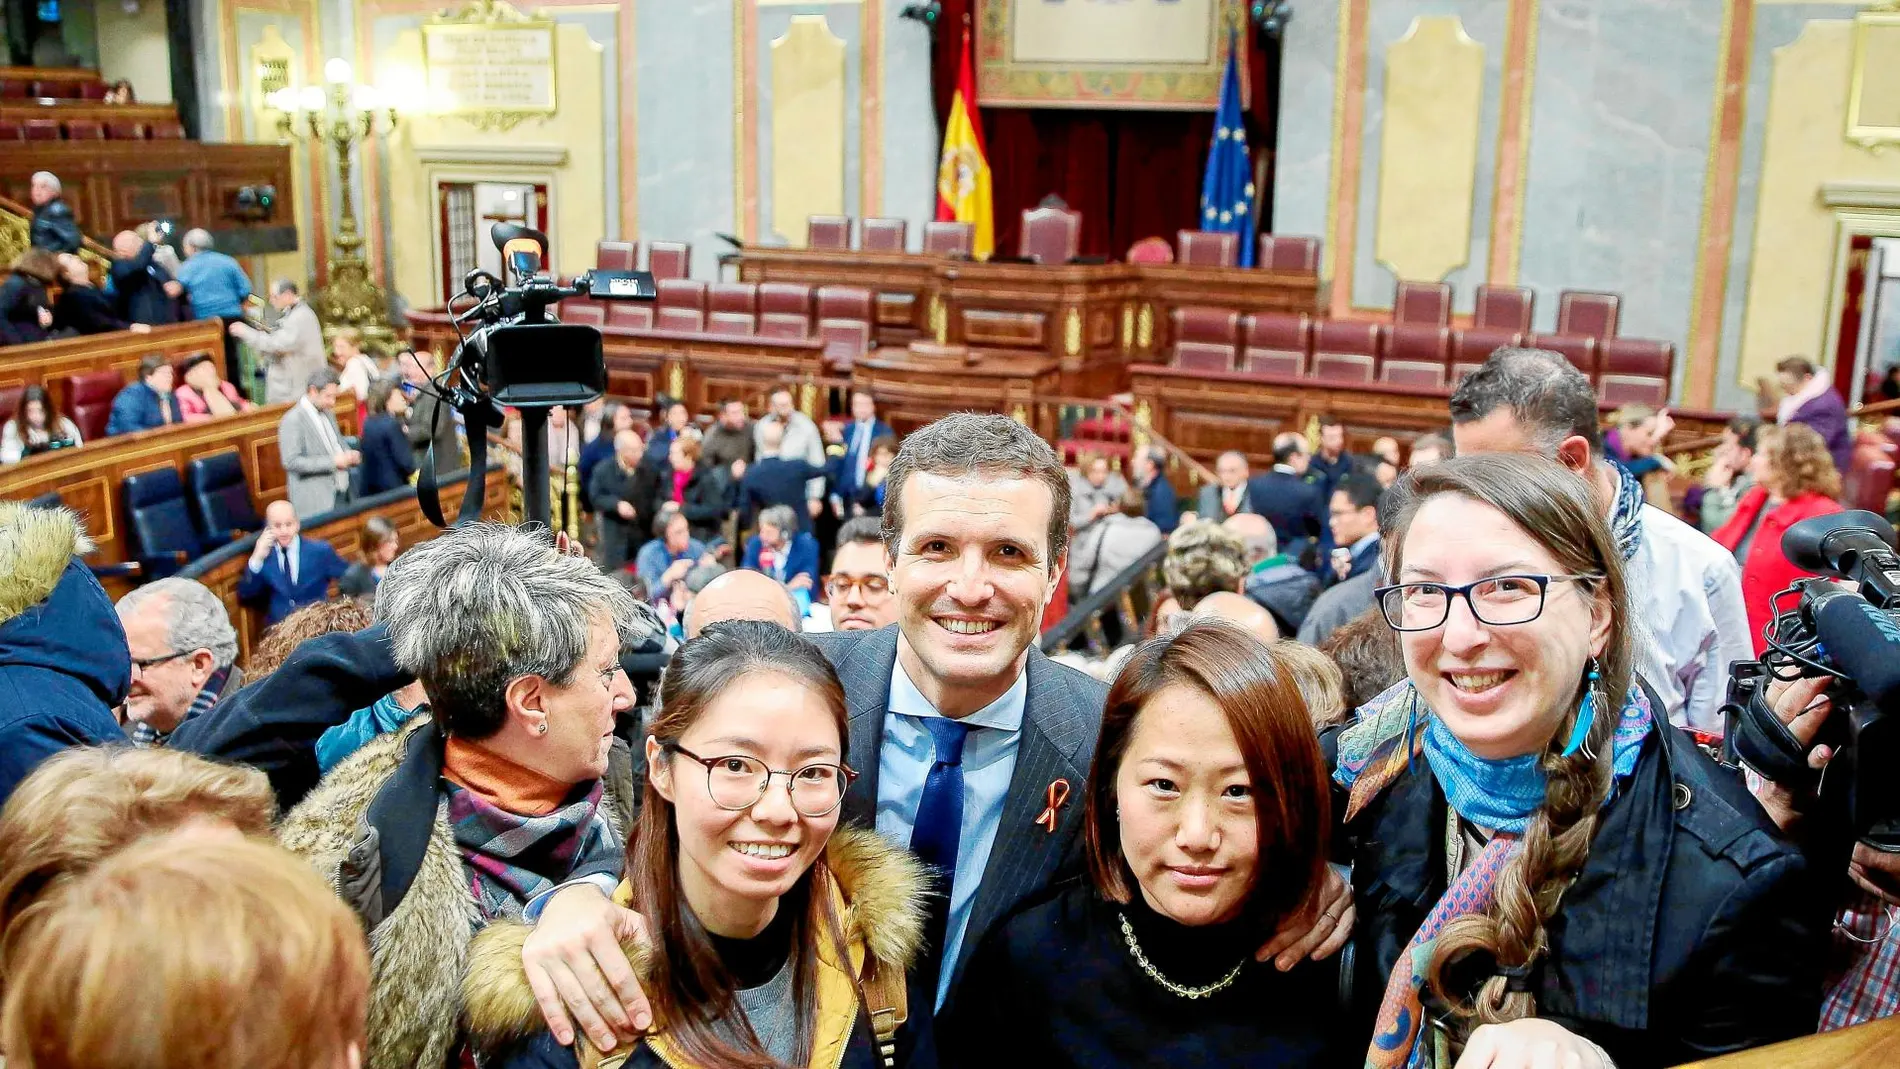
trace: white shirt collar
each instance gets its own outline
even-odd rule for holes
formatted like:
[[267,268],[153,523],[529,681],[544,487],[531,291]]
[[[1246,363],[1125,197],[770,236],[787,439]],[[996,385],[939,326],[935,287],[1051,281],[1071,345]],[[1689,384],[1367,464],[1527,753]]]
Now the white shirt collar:
[[[1020,731],[1026,706],[1027,674],[1026,664],[1009,689],[994,701],[961,719],[967,726],[990,728],[1011,732]],[[943,716],[914,684],[903,667],[901,658],[896,658],[893,667],[889,703],[889,712],[922,718]]]
[[1364,536],[1354,542],[1349,548],[1351,553],[1356,557],[1368,546],[1377,541],[1379,537],[1378,532],[1375,531]]

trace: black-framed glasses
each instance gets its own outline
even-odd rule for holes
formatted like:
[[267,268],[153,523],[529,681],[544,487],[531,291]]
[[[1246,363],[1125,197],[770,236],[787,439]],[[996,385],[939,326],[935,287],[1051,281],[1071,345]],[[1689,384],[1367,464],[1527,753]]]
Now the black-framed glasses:
[[675,743],[667,743],[662,749],[687,758],[705,767],[708,773],[707,784],[710,798],[721,810],[740,811],[750,809],[764,797],[774,776],[786,776],[788,793],[795,811],[807,818],[821,818],[838,809],[848,785],[858,776],[855,771],[840,763],[817,762],[792,770],[774,770],[758,759],[745,755],[729,755],[710,758],[702,757]]
[[131,661],[133,667],[142,672],[158,665],[188,656],[194,651],[177,651],[154,657],[140,659],[136,658]]
[[858,587],[866,599],[881,597],[889,592],[888,576],[874,575],[855,576],[840,574],[834,574],[824,577],[823,588],[829,601],[836,601],[846,597],[853,587]]
[[1400,632],[1428,631],[1445,624],[1453,601],[1462,596],[1477,621],[1492,626],[1510,626],[1532,622],[1542,614],[1550,584],[1563,581],[1590,582],[1604,578],[1599,574],[1553,575],[1535,574],[1514,574],[1489,577],[1460,586],[1429,582],[1404,583],[1375,588],[1373,594],[1390,627]]

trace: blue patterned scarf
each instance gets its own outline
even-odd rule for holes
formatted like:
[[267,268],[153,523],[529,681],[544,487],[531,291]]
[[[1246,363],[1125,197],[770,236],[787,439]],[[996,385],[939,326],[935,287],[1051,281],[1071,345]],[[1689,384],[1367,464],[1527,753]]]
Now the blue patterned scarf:
[[[1444,1061],[1422,1027],[1424,982],[1439,933],[1453,919],[1487,910],[1493,899],[1497,877],[1519,849],[1521,831],[1545,795],[1545,778],[1535,755],[1498,761],[1482,759],[1470,752],[1420,701],[1409,679],[1376,696],[1361,712],[1358,722],[1341,735],[1334,779],[1351,792],[1345,820],[1351,821],[1423,752],[1450,805],[1461,817],[1497,832],[1437,901],[1396,962],[1387,983],[1364,1064],[1367,1069],[1432,1069]],[[1618,785],[1633,773],[1643,742],[1654,724],[1653,710],[1641,687],[1630,686],[1612,742],[1614,781]]]
[[1617,477],[1618,483],[1614,507],[1611,517],[1612,532],[1620,553],[1625,561],[1632,560],[1642,540],[1642,512],[1645,502],[1644,492],[1640,483],[1628,470],[1620,465],[1610,464],[1609,468]]

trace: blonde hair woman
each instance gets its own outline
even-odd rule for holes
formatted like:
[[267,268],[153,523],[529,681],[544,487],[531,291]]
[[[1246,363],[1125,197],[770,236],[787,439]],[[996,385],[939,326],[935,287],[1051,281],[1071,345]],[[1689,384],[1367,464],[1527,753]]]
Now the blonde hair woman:
[[103,1066],[179,1069],[221,1065],[260,1069],[357,1069],[363,1050],[369,974],[363,934],[354,916],[307,865],[272,843],[238,838],[181,840],[176,832],[133,845],[45,897],[22,917],[1,950],[10,968],[34,982],[10,985],[0,1006],[0,1043],[10,1069],[96,1069]]

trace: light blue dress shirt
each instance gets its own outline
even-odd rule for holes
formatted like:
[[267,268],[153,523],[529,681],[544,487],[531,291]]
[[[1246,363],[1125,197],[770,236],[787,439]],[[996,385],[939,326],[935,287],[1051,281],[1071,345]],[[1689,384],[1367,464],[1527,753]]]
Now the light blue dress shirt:
[[235,259],[215,250],[203,250],[192,255],[179,265],[175,278],[186,288],[195,316],[200,319],[215,316],[235,318],[242,314],[242,301],[252,293],[252,281]]
[[[1025,670],[1007,692],[989,705],[961,719],[973,729],[965,742],[962,763],[964,790],[961,831],[935,1006],[941,1008],[953,977],[977,891],[995,841],[1016,760],[1026,702],[1027,674]],[[908,849],[935,746],[922,718],[942,716],[910,680],[899,659],[894,665],[879,764],[876,830],[899,848]]]

